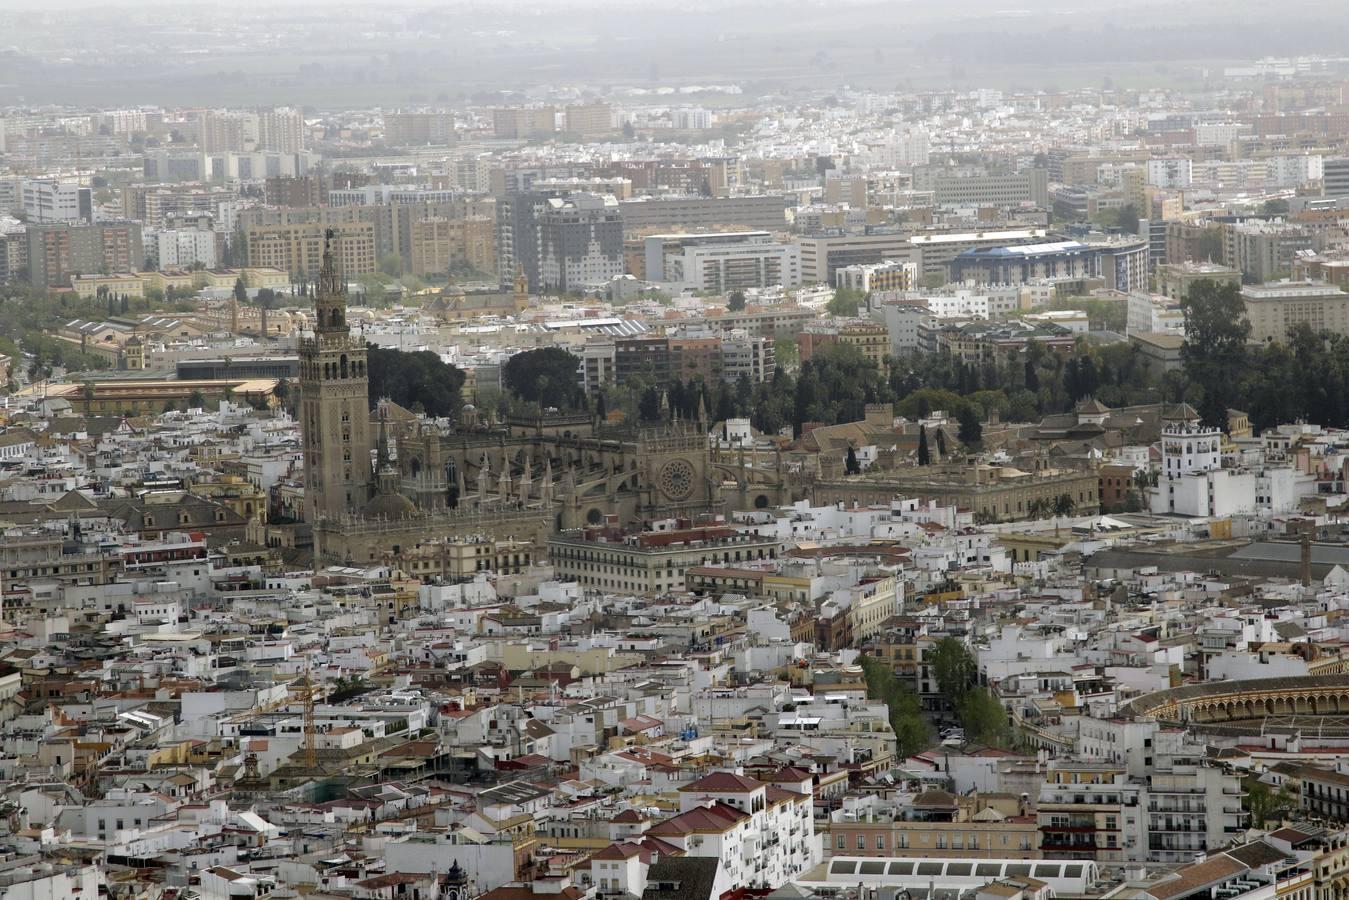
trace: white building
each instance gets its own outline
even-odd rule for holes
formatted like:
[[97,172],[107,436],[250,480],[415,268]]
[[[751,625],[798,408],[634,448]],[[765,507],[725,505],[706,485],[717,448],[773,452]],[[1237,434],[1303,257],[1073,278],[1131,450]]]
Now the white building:
[[1216,517],[1259,513],[1280,514],[1297,509],[1301,498],[1316,493],[1315,478],[1287,466],[1261,466],[1257,468],[1223,468],[1221,455],[1222,433],[1218,428],[1200,424],[1197,413],[1183,403],[1166,417],[1162,430],[1162,462],[1157,485],[1151,489],[1150,508],[1153,513],[1201,517]]
[[820,862],[822,851],[814,829],[812,784],[810,774],[786,768],[777,775],[785,780],[764,782],[728,771],[714,772],[680,788],[680,813],[649,828],[648,834],[676,844],[690,856],[719,858],[732,883],[738,886],[775,889],[804,874]]
[[165,229],[156,234],[157,262],[161,269],[186,268],[198,262],[206,268],[215,268],[218,263],[215,232],[198,229]]
[[55,179],[27,179],[22,182],[22,208],[30,223],[92,222],[93,217],[91,188],[72,182],[68,182]]
[[1136,291],[1129,294],[1127,300],[1127,328],[1130,333],[1162,333],[1184,335],[1184,313],[1179,302],[1161,295]]
[[790,288],[801,285],[800,247],[793,242],[777,242],[767,230],[708,234],[669,234],[649,236],[644,241],[646,279],[651,282],[668,285],[677,290],[723,292],[779,286]]
[[1148,185],[1164,188],[1175,189],[1188,187],[1192,180],[1192,161],[1187,158],[1165,158],[1147,160],[1147,170],[1146,181]]

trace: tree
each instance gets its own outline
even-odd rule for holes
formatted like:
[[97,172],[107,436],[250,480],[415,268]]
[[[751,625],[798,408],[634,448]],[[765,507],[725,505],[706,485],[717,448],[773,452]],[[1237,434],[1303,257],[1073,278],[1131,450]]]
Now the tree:
[[967,741],[997,747],[1008,747],[1012,742],[1012,733],[1006,709],[991,690],[981,687],[974,687],[965,692],[958,703],[957,712]]
[[1290,206],[1288,200],[1280,198],[1274,198],[1263,202],[1261,209],[1262,215],[1269,216],[1286,216],[1290,210]]
[[774,344],[776,371],[791,371],[797,369],[799,362],[799,349],[797,343],[790,339],[777,339]]
[[982,440],[982,426],[974,407],[968,404],[963,404],[958,414],[958,436],[962,444],[968,447],[978,446]]
[[861,473],[861,467],[855,450],[853,446],[849,445],[846,453],[845,470],[845,474],[850,475],[856,475]]
[[1133,203],[1127,203],[1117,209],[1115,216],[1115,222],[1118,227],[1130,233],[1137,234],[1139,225],[1139,210]]
[[856,316],[865,297],[864,293],[858,290],[845,287],[837,287],[833,296],[826,306],[827,311],[831,314],[837,316]]
[[945,458],[947,452],[944,428],[939,427],[935,429],[935,441],[939,458]]
[[884,661],[861,653],[856,659],[863,671],[868,697],[885,703],[889,713],[889,722],[896,739],[898,755],[902,760],[928,747],[932,740],[931,729],[922,712],[920,700],[912,689],[904,685]]
[[1068,516],[1072,515],[1076,507],[1076,503],[1070,494],[1064,493],[1054,498],[1051,509],[1054,516]]
[[958,638],[947,636],[938,640],[928,652],[926,661],[931,670],[942,696],[950,707],[956,709],[967,691],[977,683],[977,665],[968,648]]
[[743,311],[747,304],[744,292],[736,289],[729,294],[727,306],[728,311],[735,312]]
[[504,386],[520,399],[537,403],[544,408],[572,409],[578,405],[581,391],[578,381],[578,371],[581,364],[580,358],[560,347],[544,347],[519,353],[511,357],[502,368],[502,381]]
[[929,465],[931,461],[927,435],[925,427],[921,423],[920,425],[917,452],[917,463],[920,467]]
[[235,300],[240,304],[246,304],[248,301],[248,295],[247,288],[241,277],[236,279],[233,289],[233,295]]
[[369,386],[368,392],[370,407],[374,408],[379,399],[386,397],[403,407],[413,409],[419,405],[429,416],[455,418],[462,409],[463,403],[461,394],[466,375],[459,369],[442,361],[437,353],[430,351],[408,352],[367,344],[367,367]]
[[204,409],[206,404],[205,398],[201,391],[197,390],[193,390],[189,395],[187,402],[189,409]]
[[643,422],[661,422],[660,394],[654,386],[650,386],[643,391],[638,407],[638,417]]
[[1184,315],[1186,336],[1181,348],[1181,356],[1186,377],[1204,389],[1199,411],[1204,423],[1215,426],[1226,425],[1226,410],[1236,404],[1236,388],[1247,371],[1248,357],[1246,342],[1252,329],[1237,285],[1204,279],[1193,283],[1181,304]]
[[607,403],[605,394],[602,390],[597,396],[595,410],[596,417],[600,423],[606,422],[608,418],[608,414]]
[[1040,384],[1036,366],[1033,360],[1028,357],[1024,364],[1024,372],[1023,379],[1025,389],[1034,393],[1038,393]]
[[391,278],[399,278],[403,272],[403,262],[401,256],[396,253],[389,253],[380,258],[379,265],[379,271],[383,274]]
[[1244,779],[1245,796],[1244,803],[1251,817],[1252,827],[1263,828],[1270,819],[1282,818],[1282,814],[1296,809],[1296,800],[1284,784],[1276,792],[1256,775],[1253,774]]

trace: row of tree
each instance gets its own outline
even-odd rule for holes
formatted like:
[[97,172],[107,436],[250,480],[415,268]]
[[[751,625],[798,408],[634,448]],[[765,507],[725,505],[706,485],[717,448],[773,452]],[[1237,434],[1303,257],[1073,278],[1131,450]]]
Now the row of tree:
[[1014,737],[1006,711],[1001,702],[991,690],[979,684],[977,663],[967,646],[957,638],[948,636],[938,640],[928,652],[927,663],[930,667],[946,708],[955,712],[967,741],[997,747],[1010,747]]

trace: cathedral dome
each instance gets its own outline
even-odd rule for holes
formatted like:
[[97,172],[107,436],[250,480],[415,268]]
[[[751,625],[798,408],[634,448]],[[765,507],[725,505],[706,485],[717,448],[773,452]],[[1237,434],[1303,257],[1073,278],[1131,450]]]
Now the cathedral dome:
[[400,519],[415,516],[417,511],[415,505],[406,497],[401,494],[384,492],[376,495],[366,506],[364,512],[367,517],[380,517],[388,519]]

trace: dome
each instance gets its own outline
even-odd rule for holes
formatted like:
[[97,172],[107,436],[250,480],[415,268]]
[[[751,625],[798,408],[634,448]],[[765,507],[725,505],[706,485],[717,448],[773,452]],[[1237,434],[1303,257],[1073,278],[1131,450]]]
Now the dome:
[[414,516],[417,511],[415,505],[406,497],[400,494],[387,492],[376,495],[367,505],[364,512],[367,517],[378,517],[390,519],[400,519]]

